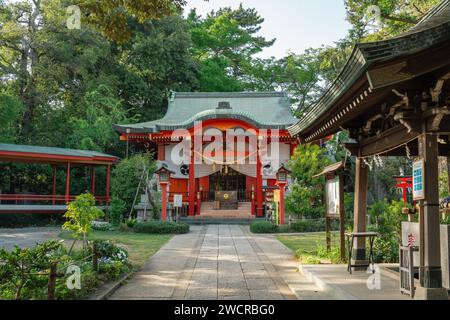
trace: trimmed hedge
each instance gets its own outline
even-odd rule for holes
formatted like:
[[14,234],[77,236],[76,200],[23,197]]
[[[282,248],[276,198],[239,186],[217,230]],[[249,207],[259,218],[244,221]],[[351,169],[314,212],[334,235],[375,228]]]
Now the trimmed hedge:
[[296,221],[291,223],[290,230],[296,232],[300,232],[304,233],[309,232],[320,232],[325,231],[325,221],[323,220],[305,220],[301,221]]
[[189,233],[190,229],[189,225],[184,223],[165,222],[155,221],[150,221],[146,222],[141,222],[134,224],[133,231],[137,233],[158,234],[182,234]]
[[270,222],[266,221],[255,221],[251,223],[250,227],[250,231],[253,233],[259,234],[270,233],[276,233],[278,230],[278,226]]

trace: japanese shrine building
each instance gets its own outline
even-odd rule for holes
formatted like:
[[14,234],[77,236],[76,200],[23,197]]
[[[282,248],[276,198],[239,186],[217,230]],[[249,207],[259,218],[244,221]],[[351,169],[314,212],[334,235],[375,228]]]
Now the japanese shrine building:
[[[263,93],[172,93],[166,115],[159,120],[129,125],[117,125],[113,128],[121,135],[121,140],[138,145],[143,149],[154,152],[159,165],[172,171],[169,187],[169,203],[172,203],[175,194],[183,196],[183,201],[189,216],[201,215],[207,213],[214,215],[212,204],[220,192],[230,192],[239,204],[239,208],[254,216],[263,216],[264,204],[269,193],[264,193],[275,186],[275,176],[280,167],[289,160],[297,144],[297,140],[290,135],[287,128],[299,121],[293,116],[288,96],[282,92],[267,92]],[[268,151],[266,158],[260,154],[263,148]]]

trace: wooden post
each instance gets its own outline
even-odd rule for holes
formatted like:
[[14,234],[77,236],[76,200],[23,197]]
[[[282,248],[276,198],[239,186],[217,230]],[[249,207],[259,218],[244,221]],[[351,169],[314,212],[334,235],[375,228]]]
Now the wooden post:
[[55,293],[57,274],[57,264],[56,262],[52,262],[50,266],[50,270],[48,284],[48,290],[47,299],[50,300],[54,300],[55,298]]
[[342,173],[340,173],[339,176],[339,202],[340,232],[340,256],[342,261],[346,261],[346,257],[345,234],[345,226],[346,220],[345,216],[344,185],[344,181]]
[[189,188],[188,186],[189,192],[189,216],[194,216],[195,214],[196,187],[195,170],[195,163],[194,148],[195,147],[191,146],[191,154],[189,168]]
[[252,216],[256,216],[255,203],[255,192],[254,188],[255,189],[254,185],[252,185],[251,192],[251,212]]
[[56,193],[56,179],[57,169],[56,165],[53,165],[52,168],[52,200],[52,204],[55,205],[56,203],[56,197],[55,199]]
[[[368,183],[368,167],[364,163],[363,159],[357,157],[356,162],[356,176],[355,187],[354,210],[354,232],[365,232],[366,230],[367,199]],[[353,261],[353,265],[363,264],[367,264],[366,253],[366,243],[364,237],[356,237],[354,247]]]
[[285,192],[285,188],[286,184],[282,183],[280,185],[279,183],[280,193],[280,225],[284,225],[285,223],[285,206],[284,202]]
[[98,272],[98,256],[97,249],[95,241],[93,243],[93,257],[92,255],[93,270],[96,272]]
[[327,252],[330,252],[331,250],[331,218],[328,216],[326,216],[325,221],[326,240],[326,246]]
[[95,182],[96,182],[95,180],[96,170],[95,166],[92,166],[91,169],[91,192],[94,197],[95,197]]
[[438,166],[438,139],[437,135],[428,133],[423,129],[424,134],[419,137],[419,155],[423,155],[425,162],[424,174],[425,184],[425,199],[420,203],[423,203],[422,218],[423,246],[419,249],[422,256],[423,266],[421,276],[421,287],[418,291],[418,295],[423,299],[443,299],[448,296],[446,290],[442,286],[441,256],[440,247],[440,227],[439,204],[439,194],[438,179],[439,175]]
[[166,222],[167,220],[167,188],[168,184],[166,183],[161,183],[162,195],[162,214],[161,218],[163,222]]
[[110,201],[110,181],[111,169],[111,165],[109,164],[107,165],[106,182],[106,193],[105,191],[106,197],[106,202],[109,203]]
[[65,196],[65,200],[66,204],[68,204],[70,200],[70,178],[71,166],[70,162],[67,163],[66,180],[66,185]]
[[263,215],[263,184],[262,169],[262,165],[260,156],[259,151],[259,143],[258,141],[257,154],[256,176],[256,216],[258,217],[262,217]]

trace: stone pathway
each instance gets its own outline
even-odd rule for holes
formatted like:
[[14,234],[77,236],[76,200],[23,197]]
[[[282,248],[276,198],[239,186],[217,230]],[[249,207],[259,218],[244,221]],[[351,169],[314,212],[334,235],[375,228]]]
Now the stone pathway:
[[0,248],[3,248],[9,250],[13,249],[15,245],[16,245],[22,248],[29,248],[34,247],[37,243],[41,243],[50,240],[57,240],[58,236],[62,229],[58,227],[51,228],[53,227],[40,227],[38,228],[9,229],[0,229]]
[[317,289],[315,285],[297,272],[298,265],[292,255],[291,251],[285,247],[272,236],[255,236],[249,233],[247,226],[211,225],[202,227],[193,226],[189,234],[176,236],[157,253],[149,261],[139,273],[126,284],[117,290],[110,298],[122,300],[133,299],[168,299],[191,300],[261,300],[269,299],[274,300],[291,299],[328,299],[327,294]]

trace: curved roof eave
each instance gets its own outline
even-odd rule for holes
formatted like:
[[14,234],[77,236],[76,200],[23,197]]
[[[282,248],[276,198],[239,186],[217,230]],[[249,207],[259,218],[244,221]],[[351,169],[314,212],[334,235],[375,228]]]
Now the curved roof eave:
[[244,121],[253,126],[262,129],[277,129],[282,130],[286,129],[296,122],[288,123],[275,123],[269,124],[260,122],[250,115],[242,112],[235,112],[231,110],[225,110],[228,112],[220,112],[217,110],[211,109],[200,113],[195,116],[179,124],[171,124],[162,122],[158,123],[155,122],[153,126],[144,125],[141,127],[131,127],[124,125],[113,125],[114,130],[120,133],[140,134],[151,133],[159,133],[162,131],[168,131],[180,129],[188,129],[194,127],[196,121],[201,121],[223,119],[232,119]]
[[[329,88],[310,108],[307,115],[288,129],[291,135],[296,136],[307,130],[307,129],[339,100],[374,63],[390,59],[406,54],[412,54],[423,50],[432,45],[440,43],[445,40],[450,38],[450,21],[441,17],[436,17],[433,15],[440,14],[445,17],[449,15],[450,9],[450,0],[445,0],[435,8],[417,25],[410,30],[396,37],[381,41],[356,44],[349,59],[339,75]],[[421,42],[417,41],[418,35],[423,35],[425,39]],[[434,32],[439,35],[435,38],[427,36]],[[435,19],[435,22],[431,21],[431,19]]]

